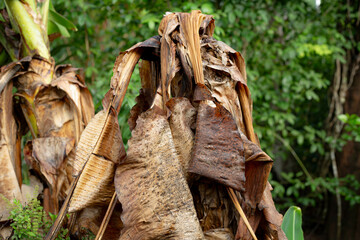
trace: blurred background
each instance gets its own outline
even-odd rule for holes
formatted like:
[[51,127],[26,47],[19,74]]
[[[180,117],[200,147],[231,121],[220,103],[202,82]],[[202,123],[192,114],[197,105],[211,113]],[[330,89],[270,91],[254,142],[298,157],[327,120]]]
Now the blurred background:
[[[71,32],[69,37],[56,39],[52,44],[52,54],[58,64],[69,63],[76,67],[82,68],[88,85],[93,95],[95,107],[98,112],[101,108],[101,100],[109,87],[113,65],[118,53],[157,34],[157,28],[165,12],[173,11],[187,12],[194,9],[200,9],[203,13],[213,15],[215,19],[215,38],[224,42],[236,50],[241,52],[246,61],[249,86],[253,101],[253,118],[256,132],[260,140],[262,148],[273,158],[274,164],[270,181],[274,188],[273,197],[278,210],[283,213],[289,206],[296,205],[302,208],[305,239],[360,239],[360,194],[359,190],[360,184],[360,82],[360,3],[355,0],[303,0],[297,1],[271,0],[255,1],[251,0],[233,1],[228,0],[216,1],[185,1],[113,0],[93,1],[72,0],[57,0],[53,2],[56,10],[74,23],[78,27],[78,32]],[[136,68],[130,84],[119,119],[124,141],[127,141],[131,135],[126,122],[140,87],[140,79]]]

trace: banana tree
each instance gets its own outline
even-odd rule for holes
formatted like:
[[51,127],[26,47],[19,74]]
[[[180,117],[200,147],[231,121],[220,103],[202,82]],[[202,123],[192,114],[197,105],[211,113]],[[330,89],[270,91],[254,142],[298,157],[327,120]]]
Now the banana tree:
[[[42,182],[44,186],[43,197],[45,210],[54,213],[58,212],[59,204],[66,196],[66,192],[72,180],[74,150],[80,138],[81,133],[94,114],[94,108],[91,95],[85,84],[84,78],[79,74],[77,69],[68,64],[64,65],[56,65],[50,53],[49,41],[56,37],[69,35],[68,30],[76,30],[76,26],[56,12],[49,0],[5,0],[5,9],[1,9],[0,20],[0,62],[1,66],[0,75],[0,109],[1,113],[0,124],[0,154],[0,164],[7,167],[0,175],[0,193],[9,200],[16,198],[21,199],[22,180],[21,175],[21,137],[29,131],[33,140],[27,142],[23,149],[25,160],[35,174]],[[7,220],[9,210],[0,198],[0,221]]]
[[[159,34],[120,53],[114,65],[110,88],[103,100],[103,110],[94,117],[84,131],[78,145],[75,158],[77,173],[55,223],[46,236],[46,240],[55,239],[67,212],[88,211],[88,218],[80,214],[79,221],[96,221],[100,216],[94,209],[99,206],[109,205],[101,226],[91,229],[98,239],[247,239],[287,239],[281,228],[282,216],[277,211],[271,196],[271,187],[267,180],[273,161],[261,148],[252,125],[252,105],[246,77],[245,63],[240,53],[212,37],[215,27],[213,17],[195,10],[190,13],[167,13],[159,25]],[[129,124],[132,134],[125,151],[116,117],[119,113],[133,71],[138,61],[142,88],[130,115]],[[122,208],[114,210],[118,198]],[[110,217],[113,211],[119,220]],[[110,236],[107,225],[113,230]]]

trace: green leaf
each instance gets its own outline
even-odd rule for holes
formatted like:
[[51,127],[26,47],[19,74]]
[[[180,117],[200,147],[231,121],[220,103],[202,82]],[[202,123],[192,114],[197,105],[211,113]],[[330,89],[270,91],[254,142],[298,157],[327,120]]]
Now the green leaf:
[[338,117],[338,119],[344,123],[346,123],[348,119],[348,116],[344,114],[340,114]]
[[295,206],[291,206],[287,211],[284,216],[283,222],[281,226],[288,239],[289,240],[304,240],[303,232],[302,227],[302,215],[301,210],[300,208]]
[[213,13],[213,8],[211,3],[205,3],[201,5],[201,11],[205,14],[209,14]]
[[67,29],[77,31],[77,29],[75,25],[70,21],[55,11],[51,9],[49,11],[49,21],[50,21],[57,24],[58,26],[60,25],[66,28]]

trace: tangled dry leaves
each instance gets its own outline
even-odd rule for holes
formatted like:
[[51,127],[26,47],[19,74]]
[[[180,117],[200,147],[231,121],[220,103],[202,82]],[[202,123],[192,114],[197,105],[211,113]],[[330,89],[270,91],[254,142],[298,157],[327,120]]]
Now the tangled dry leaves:
[[[72,180],[73,163],[70,159],[82,132],[88,122],[92,118],[94,110],[91,95],[81,76],[77,74],[77,70],[69,65],[62,65],[56,66],[52,58],[48,60],[37,56],[32,57],[26,57],[21,60],[2,67],[0,77],[1,95],[0,99],[1,121],[1,164],[6,167],[7,171],[2,171],[1,178],[1,194],[9,200],[15,199],[26,200],[22,197],[23,187],[21,173],[21,136],[30,129],[33,139],[27,142],[23,150],[25,160],[35,174],[44,184],[44,207],[46,211],[57,213],[59,209],[58,202],[65,199],[67,191]],[[1,221],[7,220],[9,212],[7,204],[2,204],[4,200],[1,198]],[[13,85],[18,90],[13,95]]]
[[[160,24],[159,35],[138,44],[120,54],[115,63],[111,87],[103,100],[103,110],[93,117],[87,108],[91,95],[69,65],[52,69],[57,78],[50,84],[37,84],[36,78],[49,71],[27,71],[40,63],[43,68],[53,67],[51,62],[33,58],[28,65],[19,62],[11,67],[28,66],[24,72],[11,77],[27,88],[19,89],[19,101],[35,139],[27,145],[25,157],[30,165],[40,173],[52,189],[51,197],[53,204],[60,195],[64,201],[56,221],[45,239],[55,239],[67,212],[73,213],[70,222],[72,232],[80,231],[83,226],[98,234],[97,239],[253,239],[244,219],[239,214],[240,205],[258,239],[286,239],[281,227],[282,217],[276,210],[270,193],[271,187],[267,181],[273,160],[261,149],[252,125],[252,105],[246,77],[245,63],[240,53],[212,37],[215,27],[213,18],[197,10],[190,13],[167,13]],[[125,151],[117,119],[133,70],[139,60],[141,87],[129,120],[132,136]],[[0,138],[3,143],[0,150],[6,152],[16,139]],[[9,94],[4,88],[0,101],[6,101]],[[12,179],[16,179],[16,170],[9,167]],[[42,123],[40,128],[32,123],[32,117]],[[101,221],[109,204],[109,209],[101,226]],[[8,70],[4,70],[1,75],[5,80]],[[51,111],[55,106],[62,110]],[[11,191],[21,191],[14,187]],[[119,201],[110,201],[116,197]]]

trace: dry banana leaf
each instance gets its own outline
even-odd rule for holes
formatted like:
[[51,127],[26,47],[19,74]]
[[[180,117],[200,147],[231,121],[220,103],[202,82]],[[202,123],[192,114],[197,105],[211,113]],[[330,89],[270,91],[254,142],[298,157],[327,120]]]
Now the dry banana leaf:
[[[31,146],[39,146],[37,153],[30,152],[34,149],[28,146],[25,153],[25,157],[47,184],[50,189],[50,194],[53,208],[46,209],[57,214],[58,210],[57,204],[59,200],[63,200],[66,191],[70,185],[71,177],[67,174],[72,171],[73,165],[69,164],[66,158],[70,151],[75,145],[79,141],[80,135],[89,120],[93,115],[94,110],[91,95],[87,89],[82,78],[76,74],[76,70],[69,65],[56,67],[52,58],[48,60],[38,56],[24,58],[19,62],[23,68],[12,78],[18,90],[16,94],[25,119],[31,131],[33,138],[40,138],[48,140],[40,140]],[[64,144],[57,145],[57,143],[66,143],[67,152],[63,151]],[[42,154],[43,149],[46,154]],[[49,165],[53,169],[50,171]]]
[[[169,87],[177,72],[184,71],[183,76],[190,79],[194,76],[196,87],[194,92],[193,101],[199,101],[197,121],[195,146],[189,171],[208,177],[235,189],[242,190],[246,204],[250,206],[247,211],[252,213],[260,202],[267,183],[267,179],[273,161],[257,146],[258,142],[255,136],[252,125],[250,93],[246,85],[246,74],[244,60],[240,54],[223,43],[211,38],[214,29],[213,20],[210,16],[203,15],[198,11],[194,11],[190,14],[179,13],[165,15],[158,32],[162,35],[161,46],[162,65],[165,69],[161,71],[166,74],[166,78],[163,82],[163,99],[167,101],[169,94]],[[177,70],[176,57],[172,57],[175,51],[181,60],[182,70]],[[246,229],[242,224],[238,229]],[[171,62],[166,66],[166,61]]]
[[132,72],[140,57],[142,52],[148,52],[147,48],[154,49],[158,48],[158,42],[157,38],[150,38],[150,39],[131,48],[125,52],[121,52],[116,61],[114,68],[114,74],[111,84],[111,88],[103,101],[104,110],[100,112],[92,119],[82,135],[79,143],[77,147],[74,170],[74,175],[80,176],[72,198],[69,210],[71,212],[80,210],[91,205],[101,204],[105,204],[109,202],[113,194],[114,190],[113,180],[115,171],[115,165],[125,156],[125,152],[117,119],[117,115],[122,103]]
[[262,197],[262,199],[259,206],[260,210],[262,210],[264,216],[263,221],[266,223],[261,226],[264,233],[264,238],[266,237],[272,239],[287,239],[284,233],[281,228],[281,226],[283,219],[283,215],[279,214],[275,207],[272,197],[271,192],[272,188],[270,184],[271,183],[267,183],[266,188]]
[[206,178],[201,178],[195,182],[191,188],[195,206],[200,223],[202,228],[205,233],[214,229],[224,228],[229,229],[232,233],[236,233],[238,218],[237,213],[231,200],[228,196],[225,186],[210,180]]
[[245,191],[245,169],[244,146],[237,127],[230,113],[222,106],[211,101],[207,101],[209,103],[201,102],[198,109],[195,146],[193,154],[193,158],[190,164],[189,171],[207,177],[227,186],[239,191]]
[[[4,198],[10,201],[14,199],[22,200],[19,178],[17,176],[17,166],[20,162],[16,160],[21,156],[16,151],[17,132],[17,128],[15,120],[13,116],[12,91],[12,84],[10,81],[3,89],[0,95],[0,163],[1,167],[0,182],[0,194],[3,196],[0,196],[0,221],[4,221],[8,219],[9,215],[9,206],[7,202]],[[6,73],[2,72],[0,74],[0,79],[2,79]]]
[[196,118],[196,109],[191,105],[190,101],[186,98],[173,98],[168,101],[166,105],[169,109],[171,113],[169,120],[172,136],[179,159],[185,176],[188,183],[192,177],[190,173],[188,173],[188,169],[191,158],[194,142],[194,134],[191,128],[195,126]]
[[[156,96],[152,97],[153,91],[146,92],[146,86],[156,86],[159,81],[157,71],[157,64],[145,63],[144,68],[152,69],[149,74],[142,75],[143,95],[138,101],[139,108],[134,108],[132,112],[133,119],[137,119],[132,132],[132,138],[128,141],[129,147],[127,157],[121,162],[116,171],[115,184],[118,197],[122,205],[123,210],[121,218],[124,224],[120,239],[204,239],[203,233],[197,218],[190,191],[186,181],[172,135],[166,112],[162,110],[165,106],[163,102],[164,96],[160,95],[165,91],[161,90],[168,78],[162,78],[160,86],[156,92]],[[148,99],[153,100],[150,109],[140,114],[145,108],[140,106],[140,101],[144,102]],[[180,110],[174,108],[180,117]],[[177,119],[178,124],[183,119]]]
[[77,211],[90,206],[108,204],[114,192],[113,178],[115,171],[115,164],[119,162],[125,155],[125,151],[120,132],[117,120],[117,115],[120,109],[132,73],[142,53],[146,52],[150,49],[158,48],[158,41],[155,37],[136,45],[124,52],[120,53],[117,59],[113,70],[114,74],[111,83],[111,88],[104,98],[103,103],[104,110],[98,113],[89,123],[85,129],[78,144],[74,164],[74,173],[76,176],[68,192],[68,195],[62,207],[57,219],[47,235],[45,239],[55,239],[65,215],[68,210],[72,212]]
[[122,217],[121,218],[124,224],[120,239],[203,239],[204,237],[199,223],[196,214],[189,188],[184,177],[180,163],[172,137],[170,127],[165,114],[156,106],[139,115],[136,127],[132,132],[132,136],[128,143],[129,147],[127,156],[119,165],[116,172],[115,184],[118,197],[123,207]]
[[94,108],[92,98],[90,91],[86,88],[84,79],[81,75],[77,74],[78,69],[74,68],[70,65],[58,65],[55,69],[55,73],[57,78],[53,81],[52,81],[51,85],[59,88],[66,92],[69,97],[75,105],[80,119],[82,119],[82,128],[84,128],[92,118],[94,114]]
[[121,135],[116,112],[110,109],[110,113],[103,110],[96,115],[90,122],[88,126],[84,131],[77,147],[74,170],[74,175],[80,175],[79,179],[73,194],[69,209],[69,212],[74,212],[93,205],[106,205],[111,198],[115,190],[114,188],[113,181],[115,170],[115,166],[125,154],[125,150],[123,146]]

